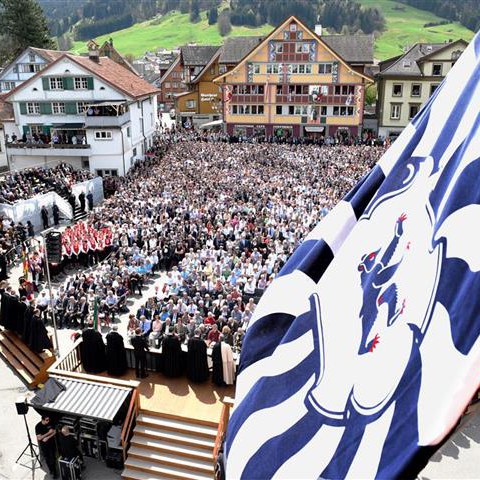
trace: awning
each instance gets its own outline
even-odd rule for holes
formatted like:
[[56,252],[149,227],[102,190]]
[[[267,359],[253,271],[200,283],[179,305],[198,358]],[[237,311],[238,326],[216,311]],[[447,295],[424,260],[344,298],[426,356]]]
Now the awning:
[[58,376],[53,376],[54,379],[66,388],[60,393],[53,402],[43,404],[41,408],[32,401],[31,406],[51,411],[66,413],[108,421],[112,421],[122,406],[132,389],[127,387],[122,387],[106,384],[74,379]]
[[72,130],[82,129],[84,128],[84,124],[82,123],[68,123],[66,124],[53,124],[52,127],[53,129]]
[[223,120],[217,120],[213,121],[200,125],[199,128],[202,129],[212,128],[218,126],[222,126],[223,124]]
[[325,128],[326,127],[320,126],[305,126],[305,131],[308,132],[313,132],[320,133],[324,132]]
[[121,100],[123,101],[105,101],[97,103],[88,103],[85,105],[89,107],[92,106],[96,106],[94,107],[103,106],[118,106],[124,104],[128,103],[127,102],[126,100]]

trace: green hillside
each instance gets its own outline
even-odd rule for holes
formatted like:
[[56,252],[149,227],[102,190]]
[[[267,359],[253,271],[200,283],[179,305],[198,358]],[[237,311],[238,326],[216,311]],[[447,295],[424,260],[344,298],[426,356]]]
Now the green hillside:
[[[224,38],[220,36],[217,25],[208,25],[205,12],[200,13],[202,20],[197,23],[190,23],[188,14],[172,12],[160,18],[136,24],[129,28],[98,37],[96,41],[100,44],[112,37],[115,46],[123,55],[130,54],[138,58],[147,51],[153,51],[159,48],[169,49],[190,43],[217,45],[223,44]],[[268,33],[273,29],[269,24],[258,28],[233,27],[229,36],[254,35],[263,35]],[[73,53],[86,53],[86,41],[74,42]]]
[[440,43],[450,39],[456,40],[462,38],[468,41],[473,37],[474,33],[458,23],[452,23],[425,28],[424,25],[428,23],[439,22],[444,20],[431,13],[411,7],[407,5],[390,0],[357,0],[361,5],[372,7],[377,7],[383,14],[386,20],[386,30],[376,39],[375,48],[375,57],[383,60],[401,54],[404,46],[409,45],[419,42],[431,42]]

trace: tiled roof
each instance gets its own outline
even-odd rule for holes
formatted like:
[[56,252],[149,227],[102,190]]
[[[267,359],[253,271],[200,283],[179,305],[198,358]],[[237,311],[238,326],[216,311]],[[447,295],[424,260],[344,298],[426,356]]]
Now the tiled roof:
[[225,40],[219,60],[219,63],[226,64],[235,64],[239,62],[252,50],[261,43],[264,37],[258,36],[240,36],[236,37],[230,37]]
[[51,62],[55,61],[58,58],[65,54],[67,54],[70,52],[63,51],[51,50],[33,47],[29,47],[30,49],[48,61]]
[[67,55],[67,57],[84,67],[114,87],[135,98],[138,98],[152,94],[158,93],[158,90],[152,85],[139,77],[130,70],[120,65],[108,57],[99,57],[99,61],[97,62],[87,57],[70,55]]
[[13,108],[11,104],[6,102],[2,99],[0,97],[0,122],[7,121],[14,121],[14,115]]
[[320,37],[326,44],[348,63],[368,63],[373,64],[374,52],[374,35],[369,35],[360,34],[358,35],[328,35]]
[[211,59],[220,47],[218,46],[182,46],[181,49],[181,53],[183,60],[183,64],[186,66],[205,66]]
[[[380,71],[379,76],[389,75],[396,76],[419,76],[423,75],[419,63],[428,57],[444,48],[452,46],[452,43],[429,44],[430,43],[417,43],[404,54],[400,56],[394,61],[388,60],[384,62],[380,63]],[[466,42],[462,40],[458,40],[453,43],[466,44]]]

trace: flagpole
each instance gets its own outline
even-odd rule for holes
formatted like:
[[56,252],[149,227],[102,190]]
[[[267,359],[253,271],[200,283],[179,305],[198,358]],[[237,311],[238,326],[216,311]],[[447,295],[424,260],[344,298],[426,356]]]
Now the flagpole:
[[55,342],[56,347],[54,353],[57,359],[59,358],[60,354],[60,348],[58,338],[57,326],[56,321],[54,305],[53,300],[53,295],[51,283],[50,274],[48,255],[46,245],[45,235],[50,229],[41,233],[43,241],[44,256],[46,264],[47,282],[49,291],[51,311],[53,326],[54,330]]

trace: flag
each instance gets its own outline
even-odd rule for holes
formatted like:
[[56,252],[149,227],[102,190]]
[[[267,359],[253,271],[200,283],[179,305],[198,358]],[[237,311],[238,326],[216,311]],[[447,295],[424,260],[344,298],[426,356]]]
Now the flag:
[[226,475],[228,479],[283,479],[398,478],[415,476],[429,455],[454,426],[480,384],[480,259],[479,250],[480,200],[480,38],[478,34],[437,90],[369,174],[319,223],[294,253],[263,296],[252,317],[243,346],[234,407],[226,433]]
[[28,280],[29,270],[29,265],[28,252],[24,243],[22,246],[22,259],[23,273],[23,277],[27,280]]
[[93,309],[93,328],[98,331],[101,332],[101,326],[99,321],[98,308],[98,296],[95,296],[94,304]]

